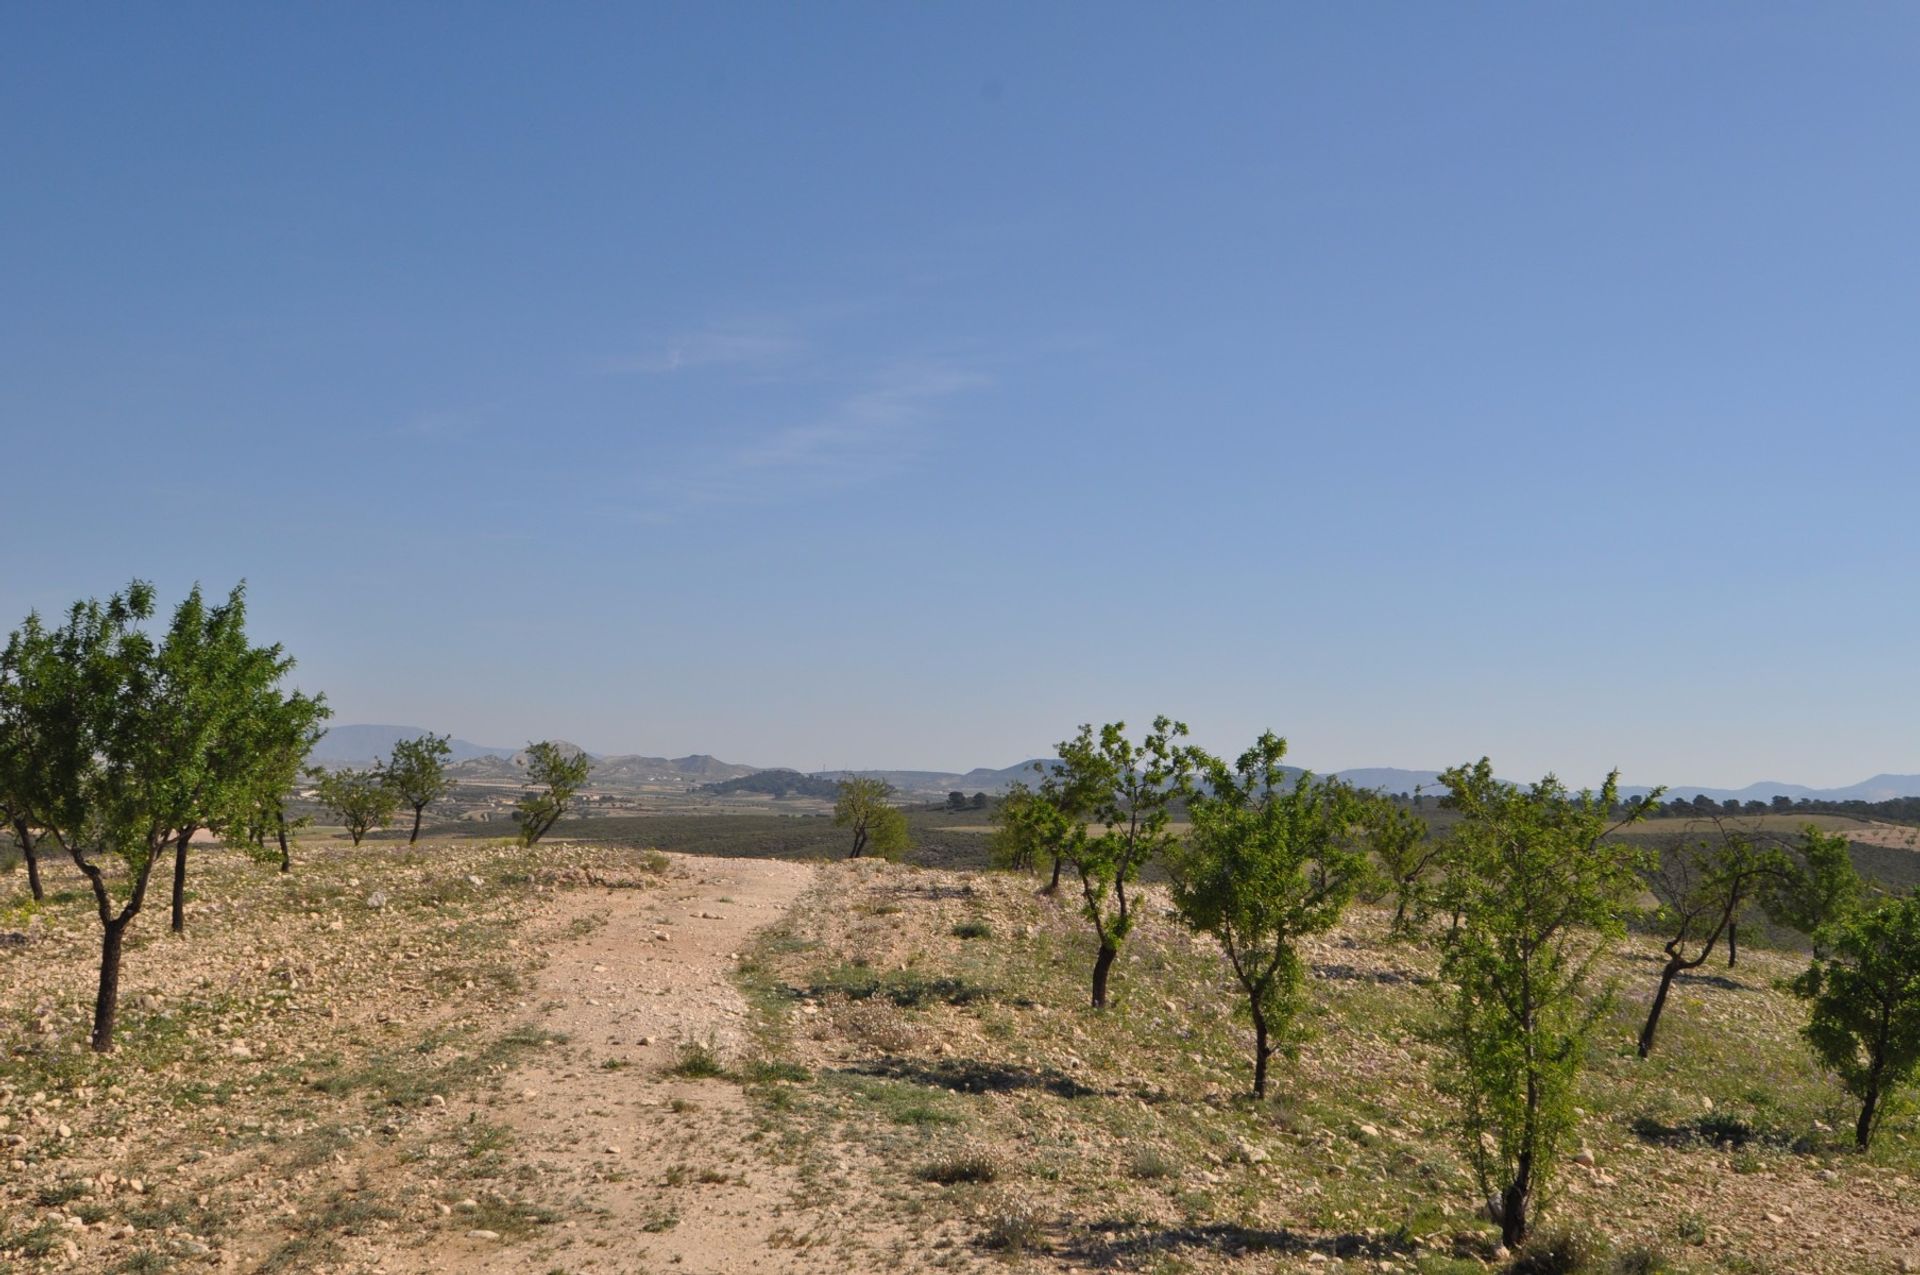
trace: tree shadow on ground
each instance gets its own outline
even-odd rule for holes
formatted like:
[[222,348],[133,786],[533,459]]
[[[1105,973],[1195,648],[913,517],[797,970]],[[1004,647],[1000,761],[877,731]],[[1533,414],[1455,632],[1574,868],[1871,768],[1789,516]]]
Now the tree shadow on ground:
[[1362,981],[1385,985],[1409,985],[1424,986],[1433,984],[1436,980],[1429,975],[1392,969],[1364,969],[1347,963],[1316,963],[1311,968],[1315,977],[1332,981]]
[[1084,1085],[1055,1068],[1037,1068],[973,1059],[912,1060],[889,1058],[845,1068],[849,1074],[900,1080],[965,1093],[1009,1093],[1019,1091],[1036,1091],[1067,1099],[1114,1095],[1112,1091]]
[[1751,1143],[1803,1155],[1816,1153],[1817,1147],[1807,1136],[1776,1127],[1756,1126],[1744,1118],[1721,1112],[1712,1112],[1678,1124],[1671,1124],[1643,1115],[1633,1120],[1629,1128],[1635,1137],[1648,1144],[1679,1148],[1698,1146],[1739,1150]]
[[1407,1256],[1415,1251],[1411,1237],[1398,1233],[1363,1235],[1354,1233],[1316,1234],[1288,1229],[1253,1228],[1227,1223],[1213,1223],[1154,1229],[1144,1228],[1136,1223],[1109,1221],[1090,1224],[1086,1235],[1060,1249],[1063,1255],[1091,1266],[1118,1267],[1147,1266],[1188,1255],[1205,1254],[1231,1258],[1251,1253],[1290,1255],[1320,1254],[1339,1259],[1360,1258],[1378,1260]]
[[1716,974],[1700,974],[1688,972],[1683,972],[1675,975],[1675,984],[1685,984],[1691,986],[1703,986],[1725,991],[1746,992],[1758,991],[1759,989],[1728,976]]

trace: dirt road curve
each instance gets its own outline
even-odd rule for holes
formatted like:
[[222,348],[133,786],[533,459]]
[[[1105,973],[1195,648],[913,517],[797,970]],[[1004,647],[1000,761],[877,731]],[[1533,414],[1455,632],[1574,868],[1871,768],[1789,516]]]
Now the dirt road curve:
[[545,931],[553,945],[529,997],[539,1025],[567,1039],[506,1080],[507,1105],[484,1112],[514,1129],[514,1161],[538,1176],[542,1194],[566,1201],[565,1220],[520,1243],[466,1234],[428,1251],[398,1243],[383,1264],[392,1271],[481,1272],[794,1272],[845,1269],[831,1254],[833,1224],[796,1205],[797,1174],[768,1157],[753,1139],[754,1122],[737,1084],[666,1077],[680,1042],[710,1042],[730,1058],[744,1042],[746,1008],[730,976],[752,932],[779,920],[809,883],[813,868],[791,863],[675,857],[666,885],[656,889],[584,890],[564,896]]

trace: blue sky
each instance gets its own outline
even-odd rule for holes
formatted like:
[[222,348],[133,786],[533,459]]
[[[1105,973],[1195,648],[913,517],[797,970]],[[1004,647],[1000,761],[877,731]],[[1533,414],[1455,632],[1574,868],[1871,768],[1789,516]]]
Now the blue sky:
[[963,767],[1033,756],[1081,721],[1175,713],[1224,751],[1273,726],[1303,764],[1436,766],[1489,753],[1504,773],[1731,785],[1766,778],[1825,784],[1920,768],[1919,622],[1920,366],[1920,11],[1904,6],[967,5],[11,6],[0,19],[0,620],[152,577],[166,596],[249,580],[257,632],[286,643],[344,720],[418,723],[491,744],[558,735],[600,750],[714,754],[764,765]]

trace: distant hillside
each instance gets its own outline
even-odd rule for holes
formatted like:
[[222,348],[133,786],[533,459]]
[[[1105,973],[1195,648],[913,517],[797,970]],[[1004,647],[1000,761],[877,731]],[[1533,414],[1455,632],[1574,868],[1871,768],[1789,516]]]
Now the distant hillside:
[[787,769],[773,769],[760,771],[704,786],[703,791],[719,794],[754,793],[780,798],[799,796],[833,800],[839,796],[838,781]]
[[[355,724],[331,727],[315,746],[308,759],[317,764],[334,765],[358,765],[389,757],[396,742],[432,733],[423,728],[391,725]],[[464,740],[454,739],[449,742],[455,762],[484,757],[506,758],[513,755],[516,749],[477,745]]]
[[877,778],[891,784],[903,796],[944,796],[951,791],[1001,793],[1017,782],[1032,784],[1037,780],[1036,766],[1054,767],[1058,763],[1053,759],[1034,759],[1000,769],[976,768],[967,772],[896,770],[843,770],[815,772],[815,778],[836,782],[845,777]]
[[[595,757],[589,783],[598,787],[638,787],[663,784],[695,784],[707,781],[731,779],[756,773],[756,768],[726,763],[707,755],[695,755],[674,759],[633,755]],[[526,769],[526,754],[522,751],[508,756],[491,756],[472,758],[449,768],[456,777],[471,779],[517,779]],[[578,749],[576,745],[558,741],[565,747]]]

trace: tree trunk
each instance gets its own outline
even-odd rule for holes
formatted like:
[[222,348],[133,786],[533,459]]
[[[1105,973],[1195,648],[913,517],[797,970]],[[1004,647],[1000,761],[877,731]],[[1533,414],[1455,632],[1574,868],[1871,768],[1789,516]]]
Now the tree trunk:
[[283,873],[288,873],[291,869],[289,839],[283,810],[276,810],[276,831],[281,854],[279,870]]
[[132,918],[129,912],[105,922],[91,1044],[94,1053],[112,1052],[117,1003],[118,985],[125,929]]
[[1093,972],[1091,1003],[1093,1008],[1102,1009],[1106,1007],[1108,998],[1108,981],[1111,968],[1117,957],[1117,946],[1103,939],[1096,960]]
[[34,901],[43,901],[45,896],[40,875],[35,840],[29,827],[24,819],[16,819],[13,824],[13,830],[20,845],[27,872],[31,896]]
[[1737,921],[1729,923],[1727,928],[1728,948],[1728,968],[1733,968],[1737,963],[1738,948],[1737,931]]
[[1516,1247],[1526,1238],[1528,1231],[1527,1211],[1530,1201],[1532,1158],[1532,1151],[1522,1151],[1518,1158],[1516,1176],[1503,1193],[1501,1218],[1502,1242],[1510,1248]]
[[1392,934],[1398,935],[1402,933],[1404,927],[1406,910],[1408,905],[1408,893],[1403,889],[1397,894],[1396,910],[1392,919],[1390,930]]
[[1638,1042],[1638,1055],[1643,1059],[1649,1056],[1654,1044],[1657,1026],[1669,994],[1671,985],[1681,966],[1677,959],[1671,959],[1663,969],[1658,989]]
[[171,929],[176,934],[184,934],[184,892],[189,844],[195,828],[191,824],[180,830],[177,839],[171,898]]
[[1863,1153],[1868,1150],[1879,1096],[1878,1087],[1870,1089],[1863,1105],[1862,1111],[1856,1126],[1856,1148]]
[[417,842],[422,818],[423,806],[415,806],[413,821],[408,843],[410,847]]
[[865,825],[860,825],[855,831],[853,846],[849,855],[849,859],[860,858],[868,838],[868,833]]
[[1051,879],[1045,890],[1046,894],[1057,894],[1059,890],[1063,864],[1063,855],[1054,855],[1053,859]]
[[1255,1100],[1263,1100],[1266,1095],[1268,1068],[1271,1051],[1268,1041],[1268,1025],[1264,1015],[1256,1008],[1253,1015],[1256,1038],[1253,1090]]

